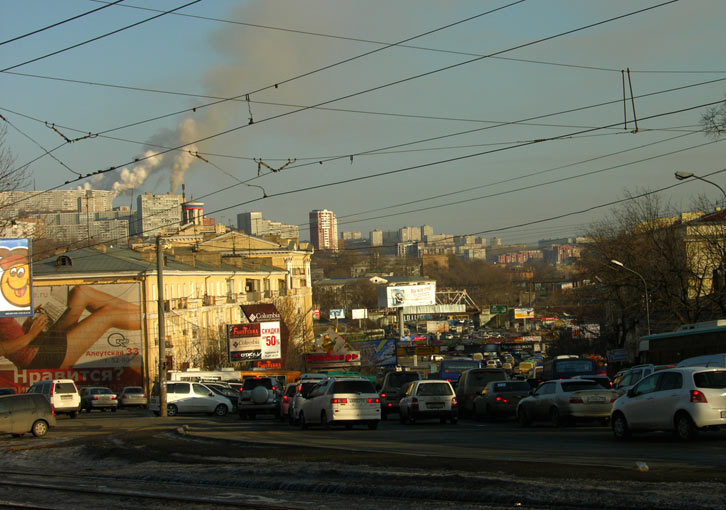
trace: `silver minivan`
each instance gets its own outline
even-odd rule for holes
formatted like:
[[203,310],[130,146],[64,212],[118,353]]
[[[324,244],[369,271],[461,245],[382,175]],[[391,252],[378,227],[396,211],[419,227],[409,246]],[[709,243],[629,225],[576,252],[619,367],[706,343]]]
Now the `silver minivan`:
[[25,394],[0,396],[0,433],[8,433],[18,437],[30,432],[37,437],[44,436],[50,427],[55,426],[56,422],[54,414],[49,402],[42,394]]

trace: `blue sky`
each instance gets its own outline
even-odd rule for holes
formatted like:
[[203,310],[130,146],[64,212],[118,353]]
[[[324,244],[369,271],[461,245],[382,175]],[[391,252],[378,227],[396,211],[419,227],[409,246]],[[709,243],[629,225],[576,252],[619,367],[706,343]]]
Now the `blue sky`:
[[[19,165],[29,162],[35,189],[91,187],[119,190],[115,205],[130,205],[141,192],[165,193],[185,182],[187,196],[205,202],[205,212],[229,225],[244,211],[262,211],[264,218],[303,226],[311,209],[331,209],[339,218],[339,231],[393,230],[405,225],[432,225],[436,233],[475,234],[516,242],[581,234],[609,209],[600,206],[640,192],[676,185],[674,170],[686,170],[702,176],[724,169],[724,145],[698,132],[704,105],[725,99],[726,65],[722,56],[726,5],[720,0],[681,1],[661,6],[659,1],[612,0],[607,2],[573,0],[481,1],[241,1],[207,0],[93,42],[20,66],[14,66],[102,35],[158,14],[131,6],[168,10],[188,3],[180,0],[127,1],[0,47],[0,113],[9,121],[6,142]],[[104,5],[90,0],[0,2],[0,38],[3,42]],[[685,211],[700,193],[714,202],[722,197],[716,188],[692,179],[662,193],[662,199]],[[624,115],[622,70],[629,68],[639,129],[635,135],[629,84]],[[560,34],[650,7],[647,11],[564,35]],[[67,143],[46,122],[71,140],[93,132],[94,137]],[[77,177],[112,168],[117,169],[92,178]],[[726,172],[710,178],[724,186]],[[398,46],[385,46],[433,31]]]

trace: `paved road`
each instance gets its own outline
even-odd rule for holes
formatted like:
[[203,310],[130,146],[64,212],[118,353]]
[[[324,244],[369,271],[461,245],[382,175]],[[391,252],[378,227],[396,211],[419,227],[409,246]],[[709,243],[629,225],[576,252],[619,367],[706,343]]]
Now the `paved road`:
[[120,411],[116,413],[101,413],[83,414],[78,419],[59,418],[56,428],[50,432],[49,437],[73,437],[142,429],[177,428],[185,426],[185,435],[257,443],[311,447],[317,449],[376,452],[415,456],[537,463],[554,463],[573,466],[635,469],[636,462],[645,462],[651,471],[678,472],[709,471],[726,479],[726,432],[702,433],[695,441],[683,443],[664,433],[641,435],[630,441],[621,442],[614,439],[609,427],[590,425],[556,428],[544,423],[523,429],[513,422],[481,423],[465,420],[456,425],[433,422],[404,425],[392,420],[381,422],[378,430],[371,431],[363,427],[347,430],[340,428],[328,430],[317,428],[302,430],[269,418],[260,418],[252,421],[240,420],[235,414],[222,418],[202,416],[155,417],[144,411]]

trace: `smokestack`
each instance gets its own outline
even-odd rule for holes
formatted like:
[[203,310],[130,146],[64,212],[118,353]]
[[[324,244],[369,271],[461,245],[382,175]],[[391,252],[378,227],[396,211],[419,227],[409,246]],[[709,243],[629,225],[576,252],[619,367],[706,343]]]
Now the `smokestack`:
[[185,190],[185,185],[183,182],[181,186],[182,188],[182,193],[183,203],[187,202],[186,201]]

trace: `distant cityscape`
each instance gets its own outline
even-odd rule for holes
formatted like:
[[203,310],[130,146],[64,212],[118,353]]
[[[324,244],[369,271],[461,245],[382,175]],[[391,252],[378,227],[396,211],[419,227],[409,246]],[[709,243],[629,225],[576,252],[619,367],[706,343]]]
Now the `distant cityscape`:
[[[97,190],[56,190],[52,191],[13,191],[0,193],[2,236],[50,240],[73,247],[96,244],[126,245],[133,238],[146,238],[176,233],[190,224],[222,234],[234,228],[216,223],[214,219],[204,216],[204,203],[186,199],[186,194],[141,194],[136,199],[137,208],[133,211],[129,206],[113,207],[114,192]],[[338,231],[338,222],[333,210],[319,209],[308,212],[310,242],[316,251],[363,250],[375,249],[381,255],[427,259],[452,256],[504,265],[520,265],[533,260],[554,264],[562,264],[579,257],[584,238],[541,239],[536,246],[522,244],[504,245],[499,237],[486,238],[470,235],[436,234],[432,225],[406,226],[393,230],[374,229],[366,234],[359,231]],[[259,211],[237,213],[237,231],[250,235],[282,243],[299,242],[300,230],[298,226],[265,219]]]

